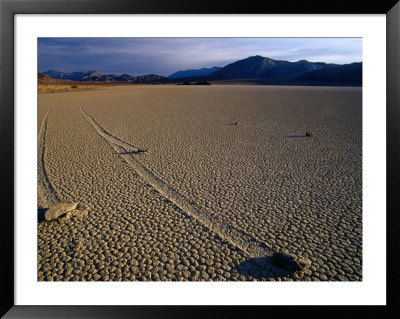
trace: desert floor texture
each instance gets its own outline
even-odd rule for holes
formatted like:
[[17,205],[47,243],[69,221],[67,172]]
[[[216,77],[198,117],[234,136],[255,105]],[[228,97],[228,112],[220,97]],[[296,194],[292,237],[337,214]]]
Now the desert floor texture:
[[[168,85],[140,85],[38,94],[38,281],[130,281],[135,280],[246,281],[251,280],[362,281],[362,88],[235,85],[187,86]],[[305,271],[293,273],[271,263],[271,254],[282,251],[309,259],[312,264]],[[41,212],[59,202],[75,202],[85,214],[46,221],[39,220]],[[314,137],[305,137],[305,131],[311,131]]]

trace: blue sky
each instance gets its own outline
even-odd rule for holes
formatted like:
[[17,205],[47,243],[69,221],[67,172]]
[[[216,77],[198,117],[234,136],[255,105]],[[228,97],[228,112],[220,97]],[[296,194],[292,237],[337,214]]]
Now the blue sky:
[[235,61],[246,58],[250,56],[259,55],[275,59],[286,60],[294,62],[303,59],[313,62],[322,62],[343,64],[362,61],[362,38],[357,38],[38,38],[38,70],[42,72],[50,69],[67,72],[93,70],[103,73],[126,73],[136,75],[140,75],[153,73],[166,76],[179,70],[193,69],[216,66],[224,66]]

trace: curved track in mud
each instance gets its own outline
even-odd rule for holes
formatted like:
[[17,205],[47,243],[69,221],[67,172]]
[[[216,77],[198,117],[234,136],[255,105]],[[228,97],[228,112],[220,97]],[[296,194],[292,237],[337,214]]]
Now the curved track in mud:
[[50,181],[49,177],[46,170],[45,160],[46,150],[46,139],[48,127],[48,120],[51,110],[56,106],[54,105],[49,108],[44,117],[41,124],[38,136],[38,198],[39,206],[43,206],[41,207],[44,208],[48,207],[60,201],[60,197]]
[[187,199],[163,181],[152,172],[142,165],[135,157],[138,153],[139,148],[124,141],[106,131],[93,117],[86,112],[79,102],[79,108],[83,116],[102,138],[104,138],[111,146],[136,172],[140,176],[150,185],[167,199],[172,202],[187,214],[198,221],[203,225],[219,235],[220,237],[249,255],[254,258],[273,255],[273,251],[264,243],[249,235],[244,232],[228,226],[218,221],[212,219],[203,207],[191,204]]

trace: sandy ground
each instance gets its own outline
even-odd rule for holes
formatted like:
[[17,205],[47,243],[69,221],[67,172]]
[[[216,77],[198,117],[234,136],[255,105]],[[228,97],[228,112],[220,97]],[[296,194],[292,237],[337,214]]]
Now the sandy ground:
[[[352,280],[362,280],[362,133],[361,88],[249,86],[245,85],[199,86],[143,85],[61,93],[39,94],[38,127],[38,205],[40,210],[60,201],[71,201],[89,209],[88,216],[38,223],[38,280]],[[277,251],[286,251],[311,260],[311,267],[303,273],[292,274],[271,264],[270,255]],[[314,132],[314,138],[304,137],[307,130]]]
[[85,84],[77,84],[79,85],[73,84],[38,84],[38,93],[51,93],[58,92],[71,91],[75,91],[83,89],[93,88],[97,87],[95,85]]

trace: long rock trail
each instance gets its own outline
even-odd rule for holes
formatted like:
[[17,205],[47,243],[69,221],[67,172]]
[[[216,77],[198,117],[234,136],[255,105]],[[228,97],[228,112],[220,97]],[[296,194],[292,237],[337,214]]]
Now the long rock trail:
[[271,256],[273,252],[265,243],[258,240],[252,236],[234,228],[213,219],[202,206],[191,204],[187,199],[170,186],[163,181],[152,172],[140,163],[135,157],[139,151],[139,148],[122,140],[111,134],[106,130],[90,115],[86,112],[78,101],[79,108],[83,116],[102,138],[104,138],[111,146],[136,172],[136,173],[161,194],[177,206],[184,212],[218,235],[224,240],[246,253],[253,258]]
[[38,198],[39,206],[45,208],[55,204],[59,202],[60,198],[52,184],[47,173],[46,168],[45,158],[46,154],[46,139],[48,127],[48,120],[51,110],[56,106],[54,105],[49,108],[44,117],[41,124],[38,136]]

